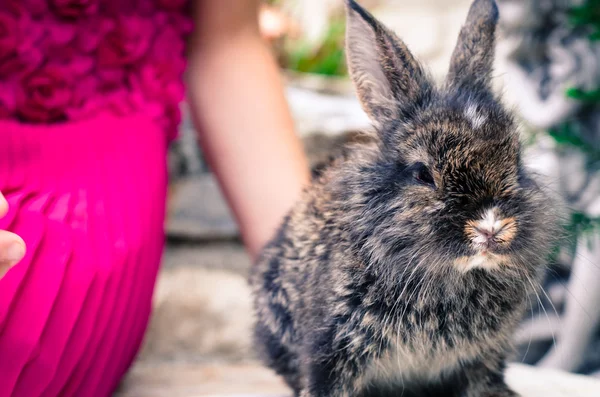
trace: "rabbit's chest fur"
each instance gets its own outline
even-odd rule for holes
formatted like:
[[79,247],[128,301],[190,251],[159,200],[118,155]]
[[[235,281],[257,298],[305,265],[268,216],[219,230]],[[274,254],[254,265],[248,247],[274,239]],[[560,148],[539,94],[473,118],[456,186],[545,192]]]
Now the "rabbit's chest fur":
[[[346,299],[340,296],[330,297],[330,302],[336,302],[333,318],[349,318],[348,323],[338,323],[334,339],[346,341],[346,347],[340,345],[335,348],[346,348],[352,355],[366,357],[362,372],[362,383],[388,383],[407,381],[424,382],[439,379],[441,374],[453,372],[463,363],[483,358],[489,351],[502,351],[509,342],[510,333],[520,314],[521,303],[505,298],[505,294],[499,295],[468,288],[450,291],[442,285],[442,280],[429,280],[429,284],[419,288],[419,282],[412,285],[398,285],[396,294],[390,292],[390,296],[385,296],[376,282],[372,287],[372,292],[363,297],[365,304],[354,306],[357,296]],[[343,280],[338,274],[336,280]],[[515,297],[522,295],[515,291]]]
[[[467,275],[459,274],[462,285],[456,285],[456,280],[447,275],[436,277],[425,271],[426,267],[405,269],[394,274],[401,275],[394,279],[390,274],[381,274],[352,254],[352,246],[343,229],[329,224],[326,214],[316,213],[309,201],[298,214],[292,214],[257,265],[255,283],[259,323],[269,326],[268,334],[276,340],[262,345],[276,346],[275,351],[266,352],[272,357],[286,351],[286,364],[304,361],[303,356],[334,360],[337,354],[362,358],[361,384],[435,379],[445,372],[451,372],[462,363],[484,358],[486,352],[503,350],[509,342],[510,332],[520,315],[524,299],[522,285],[497,282],[484,270],[476,270]],[[293,222],[294,215],[304,217],[301,226]],[[408,256],[406,262],[397,264],[400,268],[410,263]]]
[[[437,382],[443,374],[450,374],[458,370],[462,363],[473,361],[482,356],[488,351],[498,349],[508,343],[502,331],[497,335],[486,334],[486,329],[473,330],[477,335],[466,336],[459,333],[455,334],[450,337],[439,335],[439,324],[431,323],[429,327],[423,325],[420,330],[407,331],[405,326],[398,325],[397,330],[382,338],[391,341],[384,350],[377,352],[366,364],[361,380],[362,385],[385,384],[395,384],[407,382],[418,383]],[[411,340],[407,343],[402,341],[406,339],[404,333],[408,333]],[[417,325],[419,321],[413,317]]]

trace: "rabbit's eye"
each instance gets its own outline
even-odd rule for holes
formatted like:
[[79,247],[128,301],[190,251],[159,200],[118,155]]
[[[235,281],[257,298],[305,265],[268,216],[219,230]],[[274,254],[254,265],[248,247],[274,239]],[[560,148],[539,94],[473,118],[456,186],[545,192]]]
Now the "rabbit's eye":
[[430,172],[424,164],[418,164],[414,171],[414,175],[416,180],[421,183],[424,184],[434,187],[435,187],[435,183],[433,177]]

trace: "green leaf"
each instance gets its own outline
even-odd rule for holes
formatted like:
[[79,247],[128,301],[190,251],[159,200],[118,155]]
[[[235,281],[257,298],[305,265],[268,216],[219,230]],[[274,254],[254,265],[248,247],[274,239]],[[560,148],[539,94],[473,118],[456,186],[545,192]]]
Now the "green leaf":
[[318,47],[314,49],[302,40],[291,41],[286,44],[287,60],[285,67],[299,72],[320,74],[331,76],[346,76],[348,72],[345,61],[344,49],[345,27],[345,19],[340,17],[332,20],[325,35]]

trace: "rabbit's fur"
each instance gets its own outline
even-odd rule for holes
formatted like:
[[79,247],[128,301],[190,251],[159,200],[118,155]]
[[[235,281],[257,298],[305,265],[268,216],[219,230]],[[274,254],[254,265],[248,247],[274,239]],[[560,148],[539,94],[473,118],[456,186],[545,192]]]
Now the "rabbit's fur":
[[[347,0],[347,51],[349,68],[363,106],[377,127],[371,144],[360,142],[326,168],[312,183],[262,253],[251,275],[257,315],[256,332],[257,344],[269,366],[281,374],[299,397],[371,395],[418,396],[516,396],[503,382],[503,368],[513,330],[528,305],[527,295],[535,286],[556,231],[555,205],[523,169],[516,123],[490,90],[497,8],[493,0],[474,1],[452,58],[448,79],[444,85],[436,88],[402,41],[353,1]],[[483,229],[497,233],[486,241]]]

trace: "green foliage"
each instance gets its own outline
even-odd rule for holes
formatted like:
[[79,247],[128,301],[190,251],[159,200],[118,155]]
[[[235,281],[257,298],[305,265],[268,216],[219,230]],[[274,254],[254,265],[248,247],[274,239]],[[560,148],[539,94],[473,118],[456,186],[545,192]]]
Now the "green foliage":
[[333,18],[323,39],[316,49],[301,39],[287,42],[285,46],[286,54],[285,67],[294,71],[306,73],[311,73],[332,76],[347,76],[344,51],[345,23],[344,18]]
[[[556,128],[551,129],[549,133],[559,144],[566,145],[577,148],[585,154],[588,160],[588,164],[594,167],[600,164],[600,152],[598,146],[594,147],[589,143],[584,141],[581,136],[579,125],[576,120],[571,120]],[[591,28],[592,32],[588,39],[594,41],[600,39],[600,0],[586,0],[580,6],[572,7],[569,11],[570,22],[572,23],[574,28],[583,27]],[[585,91],[579,88],[575,87],[567,90],[566,95],[571,98],[582,102],[587,106],[600,108],[600,88],[589,91]]]
[[575,99],[589,103],[596,103],[600,102],[600,90],[598,89],[590,91],[584,91],[578,88],[572,88],[567,90],[567,96],[571,98]]
[[578,244],[582,241],[588,240],[589,245],[593,240],[588,238],[592,235],[600,233],[600,217],[593,218],[579,211],[572,212],[569,220],[565,226],[562,242],[560,245],[556,246],[551,254],[550,259],[551,262],[556,262],[561,251],[563,249],[572,256],[576,254]]
[[585,154],[586,158],[586,162],[589,170],[597,169],[600,165],[600,150],[599,150],[583,140],[579,131],[579,126],[576,121],[568,121],[557,127],[549,129],[548,133],[558,144],[576,148]]
[[[578,149],[586,156],[589,172],[596,172],[600,166],[600,150],[583,140],[579,125],[577,120],[570,120],[555,128],[550,129],[548,133],[558,144]],[[586,0],[579,6],[571,8],[569,12],[570,22],[577,28],[589,28],[591,32],[588,37],[592,41],[600,40],[600,0]],[[578,241],[592,233],[600,233],[600,217],[593,218],[582,212],[574,211],[565,227],[565,231],[570,252],[575,253]],[[594,107],[600,107],[600,89],[585,91],[579,88],[572,88],[567,90],[566,95],[573,99],[581,101],[587,106]],[[560,250],[558,246],[552,256],[554,260]]]
[[587,0],[581,5],[570,9],[569,14],[571,23],[576,26],[586,26],[590,28],[592,32],[589,36],[590,40],[600,40],[600,0]]
[[583,213],[579,212],[573,212],[571,215],[571,221],[568,227],[569,231],[576,235],[580,235],[586,233],[600,231],[600,217],[592,218]]

